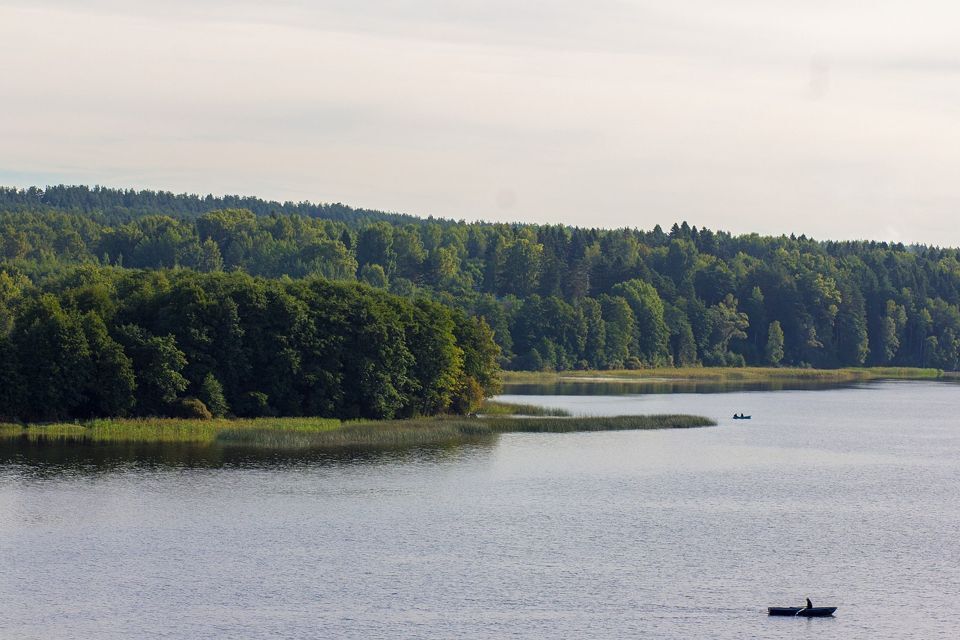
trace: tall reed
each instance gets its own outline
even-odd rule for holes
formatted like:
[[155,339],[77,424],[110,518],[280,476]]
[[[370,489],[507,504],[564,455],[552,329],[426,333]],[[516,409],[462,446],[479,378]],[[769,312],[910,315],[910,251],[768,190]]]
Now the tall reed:
[[483,405],[479,413],[485,416],[502,416],[506,415],[523,416],[543,416],[566,417],[571,415],[566,409],[545,407],[530,404],[510,403],[488,400]]
[[608,381],[615,381],[619,379],[675,379],[709,381],[781,381],[785,380],[850,382],[887,379],[936,379],[944,376],[944,372],[938,369],[902,367],[877,367],[829,369],[762,367],[686,367],[680,368],[665,367],[631,370],[597,370],[553,372],[513,371],[503,372],[504,383],[549,383],[566,379]]
[[501,415],[486,417],[444,417],[401,420],[341,422],[335,419],[311,418],[276,418],[210,421],[170,419],[96,420],[85,424],[15,425],[0,425],[0,437],[21,437],[30,441],[55,440],[105,443],[182,443],[286,449],[350,447],[396,447],[458,443],[488,439],[502,433],[519,432],[563,433],[567,432],[636,429],[690,428],[716,424],[707,418],[687,415],[666,415],[599,417],[516,416]]
[[223,430],[273,430],[291,432],[316,432],[340,428],[341,423],[338,419],[311,418],[284,418],[199,420],[154,418],[133,419],[100,419],[82,423],[66,423],[19,425],[4,425],[0,432],[0,437],[25,437],[29,439],[74,440],[98,442],[203,443],[214,443]]

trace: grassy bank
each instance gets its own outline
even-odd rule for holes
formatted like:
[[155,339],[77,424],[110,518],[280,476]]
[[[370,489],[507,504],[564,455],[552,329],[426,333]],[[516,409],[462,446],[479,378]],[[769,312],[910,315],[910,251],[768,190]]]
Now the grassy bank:
[[448,417],[405,420],[341,422],[337,420],[309,418],[198,421],[170,419],[132,420],[99,420],[84,424],[16,425],[0,425],[0,437],[25,439],[34,442],[55,440],[100,443],[187,443],[228,446],[233,445],[283,449],[364,447],[393,447],[447,444],[475,441],[510,432],[562,432],[646,429],[687,428],[715,425],[713,421],[699,416],[667,415],[605,417],[515,417],[502,415],[480,418]]
[[946,376],[940,369],[887,367],[828,369],[757,367],[734,368],[730,367],[694,367],[678,368],[667,367],[631,370],[603,370],[552,372],[508,371],[503,373],[504,383],[546,383],[568,380],[583,382],[596,381],[626,381],[683,380],[710,382],[754,382],[794,380],[799,381],[850,382],[891,379],[910,380],[922,380],[939,379]]
[[318,418],[290,418],[211,420],[198,420],[155,418],[139,419],[104,419],[81,423],[64,423],[37,425],[0,424],[0,437],[24,437],[31,439],[81,440],[91,442],[125,442],[214,444],[226,432],[258,431],[266,429],[291,433],[317,433],[342,428],[341,420]]

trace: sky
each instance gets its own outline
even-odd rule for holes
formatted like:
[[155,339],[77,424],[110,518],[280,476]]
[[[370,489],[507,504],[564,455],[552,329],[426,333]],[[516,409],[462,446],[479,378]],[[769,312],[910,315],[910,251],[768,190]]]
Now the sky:
[[803,234],[821,239],[869,239],[960,246],[960,82],[960,4],[948,1],[760,0],[313,0],[0,0],[0,185],[85,184],[327,202],[440,217],[650,229],[680,221],[736,233]]

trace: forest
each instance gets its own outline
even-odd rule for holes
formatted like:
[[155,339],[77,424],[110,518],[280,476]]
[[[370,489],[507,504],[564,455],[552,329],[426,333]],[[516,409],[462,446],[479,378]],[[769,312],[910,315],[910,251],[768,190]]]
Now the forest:
[[[188,396],[237,415],[275,414],[391,417],[467,408],[496,382],[496,367],[526,370],[614,369],[662,366],[917,366],[956,370],[960,359],[960,256],[955,249],[867,241],[837,242],[790,236],[738,235],[677,223],[668,229],[593,229],[554,225],[465,222],[349,208],[341,204],[280,203],[239,196],[216,197],[101,188],[57,186],[44,189],[0,188],[0,348],[6,350],[4,378],[17,366],[22,384],[5,386],[1,407],[71,406],[63,416],[125,411],[151,414]],[[63,382],[75,365],[31,358],[30,353],[58,353],[54,340],[83,340],[90,355],[83,368],[97,373],[102,357],[125,358],[139,375],[130,390],[95,407],[45,399],[44,393],[90,396]],[[430,343],[438,362],[420,363],[419,339]],[[34,387],[47,378],[49,392]]]
[[87,265],[67,268],[37,284],[0,270],[0,380],[0,419],[42,421],[133,415],[196,418],[222,417],[309,416],[382,419],[470,412],[499,387],[498,349],[485,322],[425,298],[410,300],[357,283],[336,283],[323,278],[268,280],[237,272],[202,274],[188,270],[132,270]]

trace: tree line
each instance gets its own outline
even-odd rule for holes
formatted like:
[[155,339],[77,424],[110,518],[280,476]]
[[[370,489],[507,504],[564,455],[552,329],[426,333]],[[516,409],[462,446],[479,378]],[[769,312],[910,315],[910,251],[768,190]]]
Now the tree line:
[[130,415],[173,416],[182,417],[308,415],[347,418],[388,418],[472,411],[499,386],[498,349],[485,322],[425,298],[407,299],[357,283],[339,283],[320,278],[269,280],[238,272],[203,274],[188,270],[131,270],[90,265],[70,267],[35,281],[0,270],[0,420],[44,421]]
[[679,223],[670,228],[601,230],[552,225],[468,223],[345,208],[341,205],[280,204],[251,199],[205,197],[78,187],[56,187],[48,190],[0,190],[0,268],[33,281],[75,263],[139,269],[187,269],[205,273],[241,272],[268,278],[324,278],[336,281],[359,281],[410,300],[426,297],[483,320],[492,328],[504,368],[548,369],[761,364],[828,367],[872,365],[926,366],[957,370],[960,359],[960,256],[955,249],[873,242],[820,242],[801,236],[736,235]]

